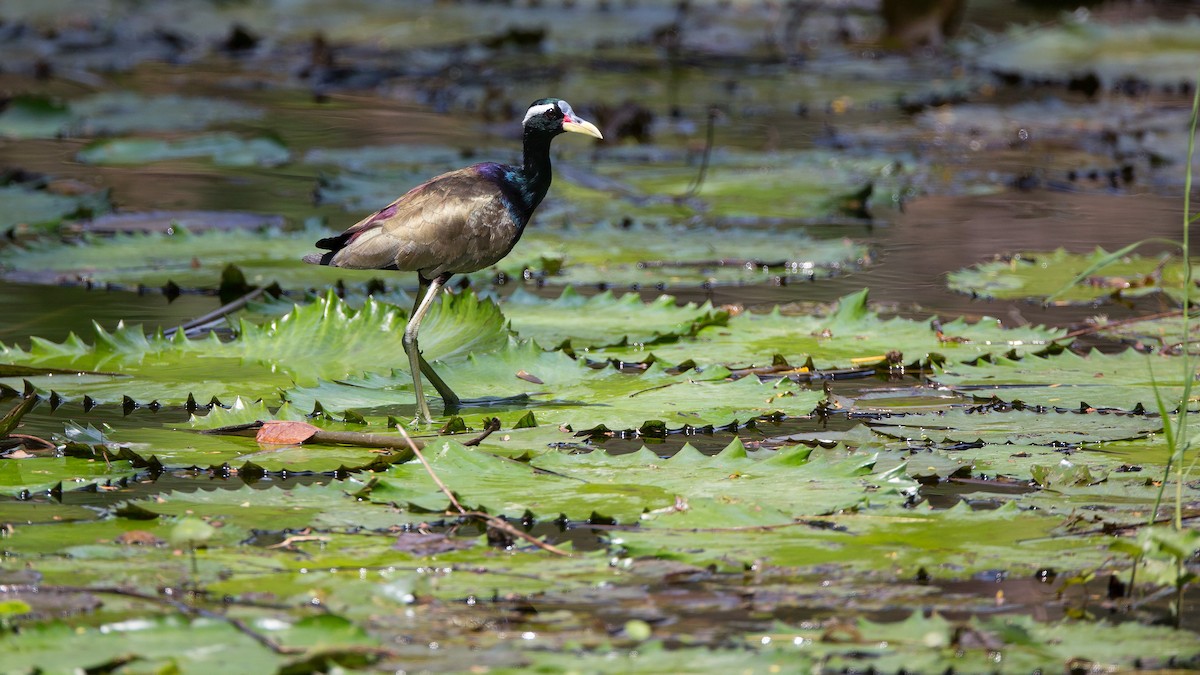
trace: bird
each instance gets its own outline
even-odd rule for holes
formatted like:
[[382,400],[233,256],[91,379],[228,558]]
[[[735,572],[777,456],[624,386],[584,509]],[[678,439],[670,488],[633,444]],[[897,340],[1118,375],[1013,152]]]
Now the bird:
[[351,269],[376,269],[418,273],[418,291],[401,340],[410,365],[417,405],[417,424],[434,421],[422,387],[422,373],[436,389],[447,409],[457,409],[462,402],[422,356],[418,341],[420,323],[452,275],[469,273],[491,266],[509,254],[522,235],[532,215],[547,193],[552,181],[550,141],[566,131],[604,139],[597,126],[577,115],[566,100],[545,97],[530,104],[523,120],[523,160],[521,166],[490,162],[480,163],[434,177],[339,234],[316,241],[316,247],[327,252],[305,255],[304,262]]

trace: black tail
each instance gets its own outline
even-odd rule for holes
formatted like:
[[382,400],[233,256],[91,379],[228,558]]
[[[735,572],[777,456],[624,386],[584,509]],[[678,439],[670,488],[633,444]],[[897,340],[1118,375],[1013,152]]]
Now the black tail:
[[323,238],[317,241],[315,245],[318,248],[329,251],[323,254],[319,253],[309,254],[303,257],[303,261],[311,264],[326,265],[330,265],[333,257],[340,250],[345,247],[353,233],[349,232],[344,232],[332,237]]

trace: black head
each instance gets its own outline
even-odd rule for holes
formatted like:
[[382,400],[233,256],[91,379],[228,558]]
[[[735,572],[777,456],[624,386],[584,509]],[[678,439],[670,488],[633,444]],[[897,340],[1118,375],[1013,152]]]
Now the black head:
[[523,126],[526,134],[542,134],[553,136],[563,132],[574,132],[602,138],[602,134],[594,125],[575,114],[569,103],[563,100],[554,98],[543,98],[532,103],[525,116]]

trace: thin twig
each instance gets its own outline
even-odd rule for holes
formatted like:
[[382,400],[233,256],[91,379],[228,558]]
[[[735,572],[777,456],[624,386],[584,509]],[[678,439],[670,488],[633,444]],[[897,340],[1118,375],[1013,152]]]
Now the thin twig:
[[258,287],[246,294],[206,314],[173,328],[163,331],[164,337],[170,337],[181,330],[186,334],[193,329],[225,317],[229,314],[242,308],[265,292],[265,287]]
[[714,106],[709,108],[707,120],[706,142],[702,158],[702,162],[697,176],[692,184],[680,199],[687,199],[693,197],[699,190],[702,186],[705,179],[708,168],[715,137],[715,122],[719,114],[719,109]]
[[460,504],[455,496],[441,480],[426,459],[418,446],[408,434],[404,427],[401,424],[398,428],[409,447],[422,464],[431,478],[439,488],[447,497],[460,514],[466,514],[467,510]]
[[516,528],[506,521],[493,515],[476,511],[463,512],[463,516],[483,519],[490,526],[503,531],[508,534],[519,538],[551,553],[565,557],[571,557],[570,553],[547,543],[531,535]]
[[291,549],[294,543],[313,541],[324,542],[330,541],[329,537],[318,535],[292,535],[277,543],[266,547],[268,549],[280,548],[283,549]]
[[501,427],[500,420],[496,417],[491,417],[485,424],[484,430],[480,434],[473,438],[461,444],[469,447],[477,446],[494,432],[498,431]]
[[673,382],[669,383],[658,385],[645,389],[637,391],[629,395],[630,398],[646,393],[670,387],[681,383],[679,382]]
[[1057,338],[1053,338],[1051,342],[1070,339],[1109,328],[1123,326],[1141,322],[1166,318],[1178,315],[1177,311],[1165,312],[1139,317],[1134,317],[1112,322],[1108,322],[1102,325],[1095,325],[1073,331]]
[[36,436],[18,433],[11,433],[6,437],[15,439],[19,439],[28,443],[33,443],[39,445],[48,449],[53,450],[57,448],[56,444]]
[[542,549],[560,556],[570,557],[570,553],[544,542],[533,536],[519,530],[504,520],[492,515],[477,511],[469,511],[462,506],[455,496],[441,480],[426,459],[420,449],[407,433],[403,426],[398,427],[413,453],[421,462],[431,478],[439,488],[448,498],[460,516],[467,518],[476,518],[484,520],[489,526],[526,541]]

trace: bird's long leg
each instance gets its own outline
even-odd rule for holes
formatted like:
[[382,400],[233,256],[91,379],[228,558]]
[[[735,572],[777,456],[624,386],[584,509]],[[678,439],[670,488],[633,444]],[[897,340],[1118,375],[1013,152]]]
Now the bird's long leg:
[[403,345],[409,358],[418,408],[418,418],[425,422],[432,422],[432,416],[424,395],[420,374],[424,374],[441,396],[445,407],[451,409],[457,408],[460,403],[460,399],[441,378],[421,354],[418,342],[420,324],[441,290],[452,274],[444,274],[431,281],[418,274],[419,285],[414,306],[405,330]]
[[458,399],[424,359],[420,352],[418,341],[420,324],[450,275],[445,274],[433,280],[427,280],[419,274],[419,284],[416,302],[405,329],[402,344],[409,358],[418,410],[418,420],[422,422],[432,422],[432,415],[424,395],[421,374],[424,373],[449,405],[457,405]]
[[[438,392],[443,401],[444,407],[455,410],[460,404],[460,399],[442,379],[418,350],[420,370]],[[450,278],[452,274],[445,274],[438,278],[439,284],[443,287]],[[417,303],[422,300],[419,293]],[[421,283],[428,285],[422,278]]]
[[459,407],[461,402],[459,398],[451,389],[440,377],[429,363],[424,359],[423,355],[419,355],[420,365],[420,370],[430,382],[438,392],[443,401],[444,407],[451,410],[455,410]]

